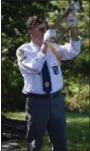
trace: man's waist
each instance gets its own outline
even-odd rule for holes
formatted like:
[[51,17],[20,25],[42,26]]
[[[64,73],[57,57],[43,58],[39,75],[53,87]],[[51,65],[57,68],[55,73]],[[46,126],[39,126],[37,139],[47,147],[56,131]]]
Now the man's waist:
[[30,93],[27,93],[27,96],[37,97],[48,98],[52,98],[58,96],[60,94],[60,90],[57,91],[53,93],[45,94]]

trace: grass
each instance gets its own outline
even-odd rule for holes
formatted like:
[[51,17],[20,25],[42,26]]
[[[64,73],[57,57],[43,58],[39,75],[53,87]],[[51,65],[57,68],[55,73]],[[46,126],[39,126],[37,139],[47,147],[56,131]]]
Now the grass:
[[[89,141],[90,143],[89,135],[90,131],[89,133],[89,116],[81,113],[66,113],[66,118],[67,128],[66,126],[67,132],[67,142],[68,150],[81,151],[88,151],[89,149]],[[3,114],[5,115],[9,118],[21,120],[24,120],[25,118],[25,113],[23,112],[8,112]],[[49,145],[47,133],[46,133],[44,137],[43,142],[42,149],[46,150],[50,150],[51,148],[51,146]],[[25,147],[25,140],[18,142],[20,147],[21,151],[24,151]]]
[[7,118],[20,120],[25,120],[25,112],[5,112],[3,113]]

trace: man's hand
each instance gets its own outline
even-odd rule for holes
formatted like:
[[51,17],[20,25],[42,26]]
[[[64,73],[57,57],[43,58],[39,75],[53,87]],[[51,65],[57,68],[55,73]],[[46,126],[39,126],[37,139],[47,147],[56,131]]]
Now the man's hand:
[[76,25],[76,17],[75,13],[70,13],[68,17],[67,16],[66,21],[69,27],[75,27]]
[[49,29],[45,32],[44,36],[43,41],[43,43],[47,44],[51,42],[53,38],[56,38],[56,30],[54,29]]

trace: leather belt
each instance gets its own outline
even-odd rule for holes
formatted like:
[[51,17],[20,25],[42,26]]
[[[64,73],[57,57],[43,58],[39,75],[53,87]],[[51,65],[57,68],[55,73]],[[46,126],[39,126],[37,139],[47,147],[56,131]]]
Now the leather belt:
[[32,93],[28,93],[27,96],[37,97],[48,98],[52,98],[58,96],[60,94],[60,90],[54,93],[48,94],[40,94]]

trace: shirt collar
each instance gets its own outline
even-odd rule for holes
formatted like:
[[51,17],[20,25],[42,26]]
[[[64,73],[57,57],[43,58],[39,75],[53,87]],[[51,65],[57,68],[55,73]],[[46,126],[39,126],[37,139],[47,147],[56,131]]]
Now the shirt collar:
[[31,40],[30,45],[31,45],[35,47],[36,49],[37,47],[38,52],[40,50],[40,46],[39,46],[32,41]]

